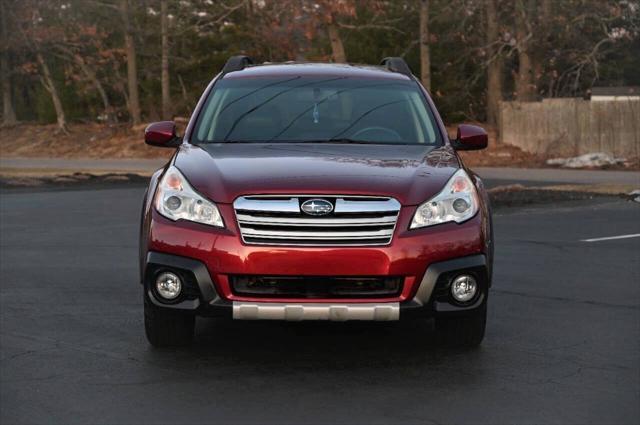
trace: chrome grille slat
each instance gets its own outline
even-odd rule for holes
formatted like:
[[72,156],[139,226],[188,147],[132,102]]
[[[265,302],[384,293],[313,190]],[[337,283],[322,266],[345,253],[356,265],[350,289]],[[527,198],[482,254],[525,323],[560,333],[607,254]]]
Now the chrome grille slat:
[[338,198],[336,199],[335,210],[336,213],[353,213],[376,212],[387,212],[398,211],[399,206],[396,201],[392,199],[380,201],[375,200],[371,201],[355,201]]
[[290,198],[289,200],[275,199],[249,199],[242,197],[233,202],[236,210],[246,210],[266,212],[282,212],[297,213],[300,211],[298,198]]
[[252,237],[275,237],[289,239],[334,239],[338,240],[346,238],[353,239],[365,239],[378,238],[391,235],[394,229],[372,232],[321,232],[303,232],[281,231],[267,231],[250,228],[243,228],[243,234]]
[[391,225],[395,224],[397,218],[396,215],[384,216],[377,218],[349,218],[345,219],[339,218],[325,219],[327,218],[297,218],[267,217],[253,216],[241,213],[237,213],[237,219],[242,224],[267,224],[275,226],[309,226],[307,225],[318,226],[336,227],[343,226],[372,226]]
[[[323,195],[256,195],[237,198],[234,203],[238,225],[244,242],[248,244],[271,245],[340,246],[388,245],[392,239],[400,208],[399,202],[393,198]],[[335,209],[331,214],[323,216],[310,216],[300,211],[300,204],[309,198],[319,198],[333,203]]]

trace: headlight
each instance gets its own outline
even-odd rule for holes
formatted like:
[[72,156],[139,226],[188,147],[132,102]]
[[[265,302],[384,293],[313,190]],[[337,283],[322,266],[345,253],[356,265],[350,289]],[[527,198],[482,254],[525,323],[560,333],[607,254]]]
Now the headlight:
[[478,198],[476,190],[471,180],[463,169],[459,169],[449,180],[441,192],[431,199],[418,207],[414,215],[410,228],[413,229],[453,221],[460,223],[473,217],[478,210]]
[[157,190],[154,203],[156,209],[159,213],[167,218],[175,221],[181,219],[218,227],[224,227],[222,218],[216,205],[199,194],[192,188],[186,179],[176,167],[170,166],[160,181]]

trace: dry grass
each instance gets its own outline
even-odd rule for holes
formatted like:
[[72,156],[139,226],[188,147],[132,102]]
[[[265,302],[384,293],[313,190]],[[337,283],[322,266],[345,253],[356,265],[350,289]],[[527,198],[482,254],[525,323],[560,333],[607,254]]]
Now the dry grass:
[[[487,132],[489,137],[488,149],[480,151],[459,152],[466,165],[473,167],[487,166],[504,167],[518,167],[539,168],[546,167],[546,158],[539,156],[527,153],[514,146],[500,144],[498,140],[496,128],[487,125],[483,123],[472,123],[484,128]],[[455,138],[457,130],[457,126],[448,126],[447,128],[450,138]]]
[[0,129],[0,157],[45,157],[68,158],[150,158],[167,157],[171,154],[170,150],[159,149],[150,147],[144,144],[143,137],[145,126],[131,127],[127,125],[79,124],[70,125],[68,134],[58,133],[56,125],[44,125],[22,124],[17,126]]

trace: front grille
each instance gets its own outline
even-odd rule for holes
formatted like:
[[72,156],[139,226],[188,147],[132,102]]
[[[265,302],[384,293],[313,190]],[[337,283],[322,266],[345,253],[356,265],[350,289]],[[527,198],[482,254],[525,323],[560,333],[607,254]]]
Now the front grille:
[[[248,244],[271,245],[340,246],[388,245],[391,241],[400,209],[400,203],[393,198],[340,196],[247,196],[236,199],[234,206],[243,241]],[[308,215],[301,211],[301,204],[312,199],[321,199],[332,204],[333,210],[330,214],[319,216]]]
[[298,276],[229,276],[231,287],[234,294],[267,298],[271,297],[292,298],[374,298],[398,296],[402,290],[403,277],[320,277]]

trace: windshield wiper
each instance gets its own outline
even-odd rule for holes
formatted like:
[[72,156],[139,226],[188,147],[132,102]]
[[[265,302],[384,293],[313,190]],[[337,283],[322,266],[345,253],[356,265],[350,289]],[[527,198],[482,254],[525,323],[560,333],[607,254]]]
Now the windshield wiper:
[[332,138],[330,139],[314,139],[292,140],[245,140],[239,139],[217,140],[207,141],[203,143],[218,144],[230,144],[271,143],[295,144],[318,143],[350,144],[406,144],[400,141],[380,141],[356,139],[344,138]]
[[379,142],[363,140],[359,140],[347,138],[332,138],[330,139],[308,139],[292,140],[288,140],[270,139],[265,142],[270,143],[296,143],[300,144],[315,143],[330,143],[353,144],[369,144],[382,143],[384,142]]
[[378,143],[380,142],[362,140],[347,138],[332,138],[324,140],[323,139],[324,142],[333,143],[356,144]]
[[380,141],[370,140],[356,139],[346,138],[336,137],[338,138],[318,139],[285,140],[271,139],[265,141],[265,143],[291,143],[296,144],[319,143],[344,144],[390,144],[394,145],[407,144],[401,141]]
[[252,140],[232,139],[229,139],[225,140],[209,140],[201,142],[201,143],[212,144],[222,144],[229,143],[227,144],[242,143],[264,143],[267,141],[263,140]]

